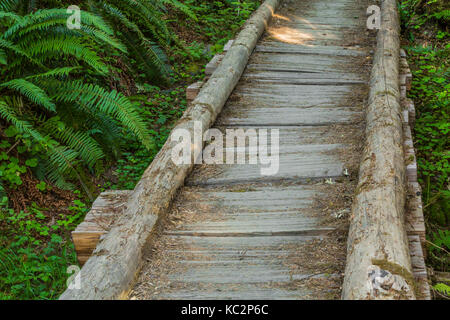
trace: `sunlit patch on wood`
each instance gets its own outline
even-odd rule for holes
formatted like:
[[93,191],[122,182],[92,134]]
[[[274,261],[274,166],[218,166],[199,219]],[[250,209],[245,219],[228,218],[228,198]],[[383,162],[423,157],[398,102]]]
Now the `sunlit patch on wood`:
[[305,45],[307,41],[311,41],[315,39],[311,34],[303,32],[293,28],[285,27],[278,27],[276,28],[271,28],[267,31],[271,36],[277,40],[285,43],[294,44]]

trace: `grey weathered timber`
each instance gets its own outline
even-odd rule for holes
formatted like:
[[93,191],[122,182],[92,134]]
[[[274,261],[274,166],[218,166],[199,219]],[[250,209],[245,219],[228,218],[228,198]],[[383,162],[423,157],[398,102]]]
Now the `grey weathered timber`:
[[[270,164],[240,164],[222,165],[220,169],[211,177],[202,173],[202,169],[208,171],[208,166],[206,165],[196,171],[196,174],[191,177],[188,183],[193,184],[222,184],[243,183],[257,181],[262,182],[277,181],[281,179],[286,180],[301,180],[322,178],[339,177],[343,175],[344,166],[337,156],[339,152],[345,153],[345,146],[337,144],[331,144],[317,145],[311,144],[303,145],[285,144],[280,147],[279,166],[278,174],[261,176],[261,168],[268,168]],[[235,153],[239,153],[238,149]],[[225,148],[224,152],[228,151]]]
[[[299,265],[296,259],[307,251],[304,246],[313,241],[325,245],[328,234],[335,228],[318,225],[319,218],[313,206],[314,197],[321,194],[325,184],[321,183],[312,185],[256,185],[246,191],[237,188],[231,189],[225,185],[214,187],[185,187],[176,202],[176,215],[181,218],[190,214],[191,210],[195,210],[195,216],[202,216],[201,221],[185,221],[165,230],[157,241],[164,248],[161,257],[148,258],[154,264],[145,265],[131,296],[136,295],[141,292],[145,293],[145,298],[160,299],[256,299],[304,299],[321,297],[312,295],[311,289],[300,284],[305,281],[313,279],[317,281],[327,281],[340,276],[324,270],[324,261],[312,260],[305,265]],[[156,265],[164,266],[159,274]]]
[[[278,125],[268,127],[238,126],[245,132],[252,130],[265,129],[269,131],[275,129],[279,129],[279,169],[277,174],[261,176],[261,168],[267,168],[270,164],[261,164],[251,165],[248,160],[245,164],[226,164],[216,167],[212,174],[208,173],[213,166],[209,165],[198,166],[193,174],[185,182],[190,185],[227,184],[265,182],[284,180],[289,181],[295,181],[313,179],[321,179],[341,177],[345,169],[345,165],[339,157],[339,154],[344,154],[349,152],[347,145],[339,143],[327,143],[332,139],[338,139],[332,135],[336,132],[326,127],[325,121],[319,126],[294,126],[278,127],[283,123],[279,120]],[[249,149],[235,148],[236,160],[239,154],[243,154],[248,158],[251,153],[259,156],[258,152],[250,152]],[[272,141],[268,138],[268,152],[272,150]],[[247,124],[252,124],[255,118],[247,117]],[[266,116],[258,116],[259,122],[264,122]],[[229,151],[224,140],[224,154]],[[341,130],[346,130],[346,126],[340,126]],[[336,141],[343,142],[344,138]],[[334,124],[339,122],[335,119]]]
[[316,55],[316,57],[322,57],[330,56],[334,57],[345,56],[362,56],[366,54],[361,48],[352,47],[332,46],[310,46],[294,44],[279,43],[271,41],[267,41],[262,44],[257,45],[255,51],[263,53],[273,53],[296,54],[303,54]]
[[213,73],[218,67],[222,61],[224,57],[224,54],[216,54],[213,58],[205,67],[205,75],[207,76],[211,76]]
[[290,107],[268,108],[263,107],[255,109],[250,106],[234,110],[230,107],[228,112],[230,116],[225,119],[220,120],[220,125],[232,125],[236,126],[253,125],[259,125],[272,126],[276,125],[285,126],[300,125],[304,126],[323,125],[328,125],[337,123],[344,124],[350,124],[360,121],[362,115],[360,110],[349,107],[316,107],[312,106],[309,108],[294,108]]
[[[409,99],[401,99],[401,105],[403,109],[403,142],[404,146],[407,184],[407,194],[405,212],[405,226],[408,237],[412,268],[415,282],[415,290],[417,299],[426,300],[431,300],[431,295],[428,274],[425,263],[426,251],[426,233],[422,202],[422,191],[420,186],[417,182],[417,167],[413,142],[413,138],[410,125],[415,117],[415,110],[411,110],[414,114],[410,114],[410,107],[412,103]],[[406,58],[406,53],[402,48],[400,51],[400,71],[399,80],[400,86],[405,88],[405,92],[411,89],[412,76]]]
[[[268,185],[253,188],[249,191],[245,192],[222,190],[218,187],[212,189],[191,187],[184,190],[184,206],[197,206],[198,211],[204,209],[206,214],[215,215],[219,212],[227,218],[216,221],[202,221],[202,223],[184,223],[181,228],[165,233],[172,235],[178,235],[227,236],[261,236],[271,234],[300,235],[324,235],[333,228],[317,226],[318,218],[301,213],[310,211],[314,196],[318,195],[322,183],[317,186],[300,186],[296,185],[284,186],[272,186]],[[194,204],[190,198],[197,199]],[[210,211],[215,207],[219,211]]]
[[[184,165],[178,166],[173,163],[171,158],[172,148],[178,143],[169,139],[160,151],[137,185],[130,197],[119,219],[98,245],[92,256],[81,269],[81,289],[68,289],[61,295],[60,299],[111,299],[124,297],[141,264],[142,251],[149,238],[158,218],[168,207],[177,190],[183,183],[186,176],[194,165]],[[247,63],[249,57],[278,4],[279,0],[266,0],[247,22],[224,57],[221,64],[201,90],[199,94],[177,125],[174,129],[188,129],[192,134],[194,121],[200,121],[205,129],[212,125],[239,79]]]
[[352,210],[348,240],[348,255],[342,295],[342,299],[415,299],[414,282],[404,220],[405,194],[405,171],[399,85],[399,32],[400,28],[396,0],[384,0],[382,4],[381,19],[381,28],[378,32],[377,45],[371,77],[369,102],[366,125],[366,141],[360,168],[359,182]]
[[117,190],[107,191],[100,194],[93,204],[91,210],[87,213],[83,222],[78,225],[76,229],[72,233],[72,237],[77,255],[80,265],[84,265],[95,249],[100,238],[110,230],[111,226],[118,217],[118,214],[122,211],[124,206],[131,191]]
[[[270,138],[270,130],[279,129],[279,172],[270,176],[261,175],[261,164],[196,165],[174,199],[161,229],[147,249],[143,266],[129,295],[132,299],[340,299],[346,253],[346,220],[349,214],[364,137],[364,115],[367,95],[368,65],[372,61],[365,31],[367,2],[349,0],[285,1],[267,27],[267,31],[259,41],[239,82],[218,116],[214,127],[225,134],[226,129],[269,130],[268,151],[273,147]],[[246,149],[246,145],[235,148],[224,145],[224,153],[231,150],[248,160],[260,151]]]
[[189,105],[197,96],[200,91],[200,90],[204,83],[203,81],[199,81],[190,85],[186,90],[186,99],[188,102]]

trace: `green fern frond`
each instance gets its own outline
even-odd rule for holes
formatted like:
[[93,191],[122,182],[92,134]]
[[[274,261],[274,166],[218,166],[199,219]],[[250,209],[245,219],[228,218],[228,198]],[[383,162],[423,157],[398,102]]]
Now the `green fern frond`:
[[68,175],[63,172],[62,172],[57,168],[55,168],[51,162],[47,160],[41,160],[38,165],[38,166],[43,172],[45,177],[50,181],[57,187],[64,190],[75,190],[76,186],[72,183],[68,182],[66,178],[67,176]]
[[9,11],[16,7],[20,0],[0,0],[0,9],[5,11]]
[[55,55],[57,56],[64,55],[71,55],[86,63],[96,70],[101,73],[108,73],[108,67],[103,63],[98,55],[92,50],[81,43],[80,39],[61,36],[56,36],[54,37],[49,37],[29,45],[28,48],[24,48],[32,57],[44,60],[51,58]]
[[[26,34],[38,31],[44,31],[56,26],[66,26],[67,20],[70,16],[66,9],[43,9],[29,14],[23,17],[21,21],[16,23],[7,30],[5,32],[3,36],[6,40],[12,37],[24,36]],[[81,25],[94,27],[109,35],[113,35],[114,33],[111,27],[100,17],[85,11],[81,11]]]
[[0,64],[7,65],[7,57],[6,52],[2,49],[0,49]]
[[[78,154],[76,151],[62,145],[58,145],[48,149],[47,153],[49,157],[49,161],[55,171],[54,175],[50,172],[48,176],[51,181],[56,181],[59,175],[60,176],[68,175],[76,170],[75,167],[79,161],[77,160]],[[57,168],[57,170],[54,169]]]
[[167,75],[169,74],[169,68],[166,63],[167,59],[164,53],[156,44],[152,43],[145,39],[137,39],[133,37],[131,33],[127,33],[124,39],[128,44],[130,51],[140,67],[143,69],[146,75],[149,79],[154,80],[158,79],[166,82]]
[[450,286],[447,285],[443,283],[438,283],[432,287],[434,288],[434,289],[442,294],[446,294],[444,295],[450,296]]
[[94,108],[111,116],[120,121],[123,125],[131,130],[141,141],[149,149],[153,147],[153,140],[148,133],[144,120],[142,119],[134,105],[122,94],[114,90],[109,92],[98,86],[91,84],[85,84],[79,81],[62,82],[55,90],[54,97],[56,101],[65,102],[76,102],[85,106],[90,109]]
[[115,34],[113,29],[102,17],[83,10],[81,10],[81,24],[91,26],[96,28],[111,36]]
[[108,44],[112,47],[117,49],[123,52],[123,53],[127,53],[127,49],[125,45],[120,41],[116,38],[102,31],[89,26],[82,25],[80,31],[80,33],[84,33],[83,34],[88,36],[95,41],[100,44],[104,43]]
[[119,151],[120,143],[122,137],[121,133],[122,129],[118,125],[118,123],[105,113],[98,110],[94,110],[87,108],[84,104],[74,103],[70,103],[65,106],[68,111],[61,116],[70,115],[69,117],[63,119],[66,123],[70,123],[69,118],[83,119],[83,123],[86,128],[86,132],[90,135],[95,137],[98,142],[99,140],[104,149]]
[[[74,101],[63,105],[60,107],[65,112],[57,112],[63,122],[68,124],[70,126],[74,126],[78,123],[82,123],[88,134],[95,137],[95,138],[105,150],[115,158],[117,158],[120,152],[121,141],[122,137],[122,128],[118,126],[118,122],[113,120],[109,115],[95,108],[90,108],[89,106]],[[42,77],[38,79],[41,85],[49,89],[54,95],[57,90],[53,88],[59,88],[61,85],[60,81],[53,78]]]
[[[105,19],[116,25],[124,25],[120,28],[122,36],[121,39],[126,45],[131,56],[136,59],[139,65],[150,80],[161,80],[165,82],[165,79],[168,75],[170,71],[167,65],[167,58],[165,54],[156,43],[149,41],[136,23],[130,20],[121,9],[109,3],[102,2],[101,7],[105,16]],[[162,42],[167,43],[163,38]]]
[[26,52],[12,42],[5,40],[0,37],[0,48],[8,49],[14,53],[19,56],[26,57],[28,61],[42,68],[45,68],[39,61],[35,59]]
[[39,143],[41,143],[45,141],[44,137],[40,133],[34,129],[33,125],[27,121],[19,118],[14,109],[8,106],[8,104],[4,100],[0,100],[0,116],[7,121],[13,124],[20,132],[29,134],[31,136]]
[[48,177],[52,182],[63,179],[63,176],[76,171],[75,167],[77,163],[77,159],[78,153],[74,150],[68,148],[64,146],[59,145],[48,136],[43,136],[40,132],[36,130],[30,122],[19,117],[12,108],[9,107],[4,100],[0,100],[0,116],[15,126],[21,133],[25,133],[29,135],[46,150],[46,154],[48,157],[48,162],[49,166],[47,171]]
[[180,11],[195,21],[198,21],[198,19],[194,12],[186,5],[177,0],[160,0],[162,4],[166,5],[170,5],[174,7],[176,9]]
[[98,142],[102,145],[104,150],[110,154],[113,158],[117,159],[120,154],[121,144],[122,140],[121,129],[110,117],[105,114],[101,112],[90,113],[90,116],[86,119],[85,123],[86,127],[91,128],[86,132],[95,137]]
[[24,79],[16,79],[0,84],[0,87],[6,88],[17,91],[27,97],[31,101],[36,104],[44,107],[48,110],[52,112],[56,112],[56,107],[50,98],[43,89],[37,86],[31,82]]
[[72,72],[75,70],[79,70],[81,69],[80,65],[75,67],[67,67],[55,68],[47,72],[33,75],[31,76],[26,77],[25,79],[36,79],[40,78],[57,77],[63,76],[66,77]]
[[47,10],[40,10],[34,13],[24,16],[20,22],[16,23],[9,28],[5,31],[2,37],[5,39],[16,37],[21,33],[21,36],[28,31],[29,32],[48,29],[48,28],[58,24],[66,23],[68,15],[67,13],[65,17],[61,15],[61,13],[55,16],[55,9],[51,9]]
[[122,9],[126,12],[131,16],[136,16],[141,18],[136,21],[146,28],[159,43],[164,46],[168,45],[170,40],[172,39],[171,34],[166,23],[161,17],[160,10],[153,5],[149,2],[144,1],[128,0],[120,0],[114,1],[116,5],[120,5]]
[[157,79],[165,81],[165,79],[169,73],[169,69],[166,64],[167,58],[163,51],[155,44],[149,42],[136,24],[130,20],[117,8],[106,3],[102,6],[109,16],[125,26],[130,32],[123,30],[123,40],[127,45],[131,54],[134,57],[149,79]]
[[92,167],[94,164],[105,156],[99,144],[91,137],[87,133],[80,131],[76,131],[72,128],[68,127],[62,123],[58,117],[55,117],[48,119],[43,123],[41,127],[44,132],[46,132],[65,144],[77,152],[79,156],[88,166]]
[[[33,21],[33,23],[19,30],[18,30],[10,36],[8,32],[4,35],[8,38],[15,38],[22,37],[28,34],[33,34],[37,32],[43,31],[44,32],[50,32],[52,27],[65,25],[67,22],[67,18],[63,17],[57,17],[52,19],[44,20]],[[20,25],[21,23],[17,24]]]
[[21,22],[22,21],[22,17],[12,12],[10,12],[0,11],[0,19],[7,18],[9,18],[17,22]]

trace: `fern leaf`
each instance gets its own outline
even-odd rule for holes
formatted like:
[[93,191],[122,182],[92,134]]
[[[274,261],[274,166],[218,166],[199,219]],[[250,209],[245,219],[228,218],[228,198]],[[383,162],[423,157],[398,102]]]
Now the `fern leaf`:
[[72,55],[89,65],[100,73],[108,73],[108,67],[104,64],[96,53],[82,44],[78,38],[70,38],[62,36],[57,36],[55,37],[50,37],[43,39],[28,46],[27,51],[32,57],[46,59],[53,57],[53,55],[60,56],[61,54],[66,55]]
[[182,12],[186,15],[188,16],[195,21],[198,21],[198,19],[194,12],[186,5],[177,0],[161,0],[161,2],[165,5],[170,5],[174,7],[176,9]]
[[82,25],[80,32],[88,36],[92,39],[98,43],[102,44],[104,43],[108,44],[112,47],[117,49],[123,52],[123,53],[127,53],[127,49],[125,45],[120,41],[118,39],[111,36],[101,30],[96,29],[92,27]]
[[7,59],[6,52],[2,49],[0,49],[0,64],[7,65]]
[[[32,32],[48,30],[55,26],[66,26],[67,20],[71,15],[64,9],[43,9],[29,14],[25,16],[18,22],[6,30],[3,36],[6,39],[22,36]],[[113,35],[113,30],[102,18],[98,16],[85,11],[81,11],[81,24],[85,26],[91,26],[100,30],[109,35]]]
[[77,152],[79,156],[87,165],[91,167],[98,161],[104,157],[104,154],[99,144],[91,137],[87,133],[80,131],[76,131],[72,128],[68,127],[61,122],[60,123],[59,117],[54,117],[45,121],[42,126],[42,130],[55,137],[66,145]]
[[47,171],[49,179],[53,182],[63,179],[63,175],[70,173],[75,171],[75,166],[77,163],[77,159],[78,153],[75,151],[66,147],[51,142],[50,137],[45,137],[33,127],[31,123],[23,119],[20,119],[13,109],[8,106],[4,100],[0,100],[0,115],[6,120],[11,123],[22,133],[28,134],[38,143],[45,148],[48,159],[49,167]]
[[67,77],[69,74],[75,70],[79,70],[82,68],[78,66],[75,67],[67,67],[55,68],[47,72],[33,75],[31,76],[26,77],[25,79],[36,79],[40,78],[57,77],[63,76]]
[[153,140],[148,133],[144,120],[142,119],[134,105],[122,94],[114,90],[109,92],[98,86],[91,84],[85,84],[79,81],[63,82],[59,87],[55,88],[55,100],[62,102],[76,102],[84,105],[90,109],[94,108],[111,116],[117,119],[125,126],[131,130],[141,141],[149,149],[154,146]]
[[0,9],[5,11],[9,11],[16,7],[20,0],[0,0]]
[[0,48],[8,49],[9,50],[20,56],[25,57],[26,57],[28,61],[40,67],[45,68],[41,63],[32,57],[25,51],[21,49],[21,48],[9,41],[0,38]]
[[17,22],[21,22],[22,21],[22,17],[12,12],[10,12],[0,11],[0,19],[7,18],[9,18]]
[[450,286],[447,285],[443,283],[438,283],[432,287],[439,292],[448,296],[450,296]]
[[123,40],[127,42],[132,54],[146,74],[149,79],[154,80],[158,79],[166,82],[167,75],[169,74],[169,69],[166,63],[167,59],[163,51],[155,44],[150,42],[146,39],[137,39],[132,37],[132,34],[126,33],[126,37]]
[[47,95],[45,91],[31,82],[24,79],[16,79],[0,84],[0,87],[2,87],[17,91],[27,97],[31,101],[36,104],[44,107],[48,110],[52,112],[56,112],[56,107],[49,96]]

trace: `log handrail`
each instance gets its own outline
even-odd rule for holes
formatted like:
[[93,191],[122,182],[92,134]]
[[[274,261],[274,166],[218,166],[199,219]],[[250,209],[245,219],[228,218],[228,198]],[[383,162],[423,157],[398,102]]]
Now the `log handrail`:
[[347,250],[347,261],[342,295],[342,299],[415,299],[414,282],[406,232],[404,221],[404,213],[406,193],[405,186],[405,170],[399,84],[399,75],[400,27],[396,0],[383,0],[381,12],[381,26],[377,36],[377,46],[371,75],[369,101],[366,119],[366,141],[360,166],[359,181],[352,209]]

